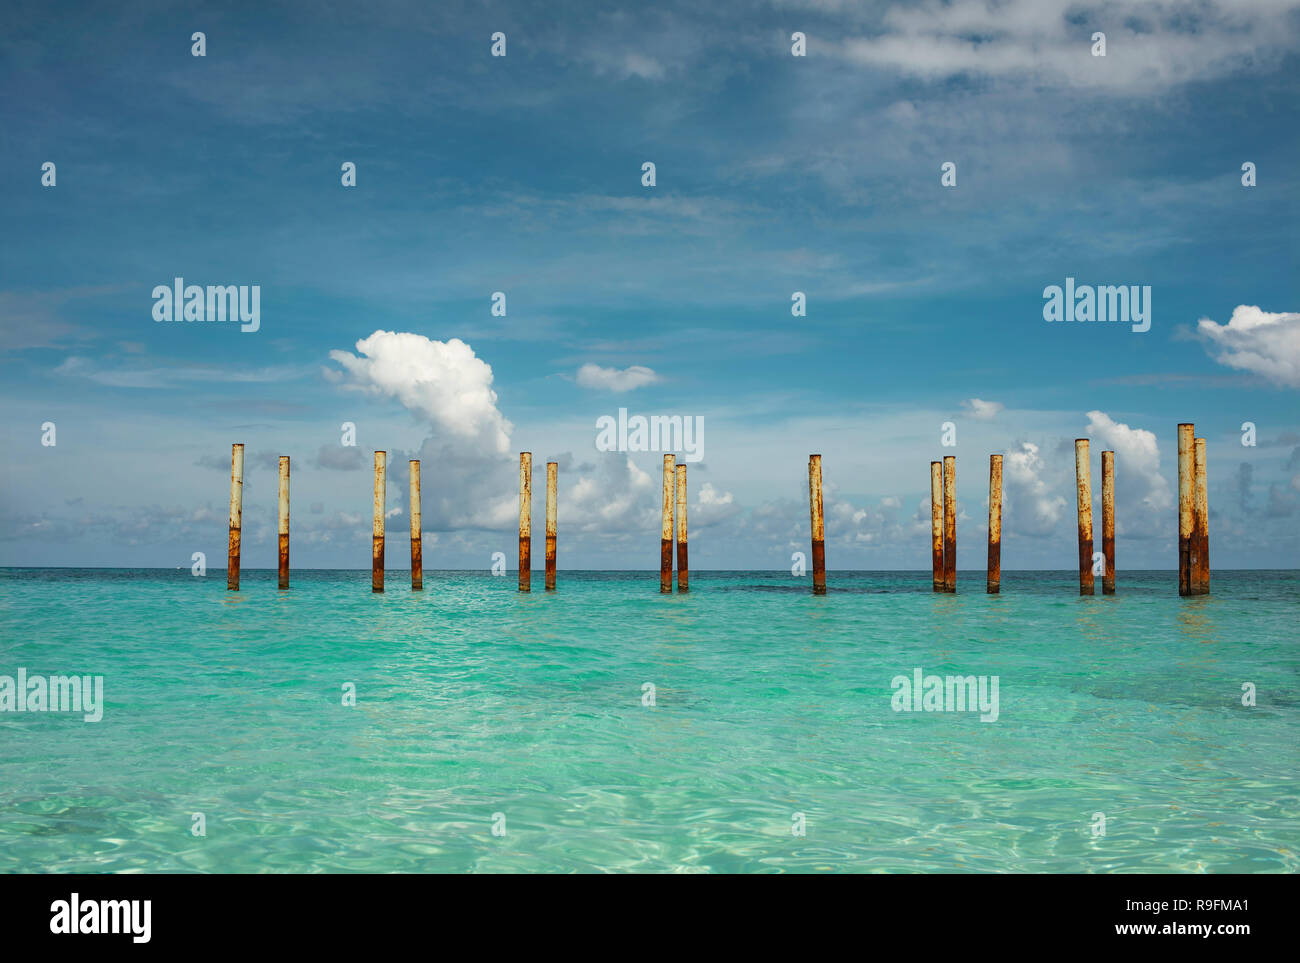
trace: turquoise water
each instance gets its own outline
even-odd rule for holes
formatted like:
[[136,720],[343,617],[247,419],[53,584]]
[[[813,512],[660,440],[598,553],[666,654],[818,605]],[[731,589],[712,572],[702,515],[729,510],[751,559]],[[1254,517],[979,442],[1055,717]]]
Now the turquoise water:
[[[513,575],[427,572],[424,593],[410,593],[404,571],[389,571],[387,594],[371,595],[368,572],[295,572],[292,591],[277,592],[274,572],[244,572],[242,593],[226,592],[223,572],[0,569],[0,673],[103,674],[104,720],[54,713],[0,713],[0,871],[716,871],[1288,871],[1300,870],[1299,572],[1215,572],[1212,597],[1178,599],[1173,573],[1121,573],[1119,596],[1078,599],[1074,573],[1004,573],[1002,596],[983,595],[982,573],[963,573],[956,597],[931,594],[928,572],[830,574],[831,594],[817,599],[787,573],[693,573],[691,595],[660,597],[657,573],[560,573],[560,592],[519,595]],[[986,723],[970,712],[894,712],[891,679],[919,667],[927,673],[999,676],[999,720]],[[1257,707],[1241,706],[1243,682],[1257,686]],[[204,813],[207,836],[192,836],[193,813]],[[356,685],[356,706],[342,706],[344,683]],[[1106,836],[1092,834],[1096,812],[1106,814]],[[645,682],[655,685],[655,706],[642,705]],[[807,835],[791,833],[799,812]]]

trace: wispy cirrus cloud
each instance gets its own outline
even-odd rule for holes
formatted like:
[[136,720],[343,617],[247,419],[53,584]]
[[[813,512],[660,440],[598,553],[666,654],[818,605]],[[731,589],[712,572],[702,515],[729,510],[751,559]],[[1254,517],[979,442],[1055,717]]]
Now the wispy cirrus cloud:
[[85,379],[103,386],[136,389],[166,389],[180,387],[194,382],[231,383],[275,383],[295,380],[306,376],[310,369],[304,366],[283,365],[247,368],[194,365],[184,366],[146,366],[137,364],[114,366],[87,357],[74,355],[68,357],[54,369],[54,374]]
[[[884,16],[882,29],[873,35],[846,38],[837,48],[847,61],[937,82],[966,73],[1011,81],[1031,79],[1040,84],[1152,96],[1173,85],[1216,78],[1281,55],[1294,42],[1296,3],[1285,0],[1248,4],[1195,0],[1165,0],[1135,5],[1102,0],[1011,0],[1002,4],[982,0],[958,0],[952,3],[929,2],[916,5],[893,5]],[[1106,56],[1092,55],[1092,37],[1097,31],[1106,34]]]

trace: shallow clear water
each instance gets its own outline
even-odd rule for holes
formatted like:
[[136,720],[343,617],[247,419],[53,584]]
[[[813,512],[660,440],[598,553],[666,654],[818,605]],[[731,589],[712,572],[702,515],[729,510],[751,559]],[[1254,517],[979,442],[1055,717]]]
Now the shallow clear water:
[[[290,592],[277,592],[274,572],[244,572],[241,593],[226,592],[223,571],[0,570],[0,674],[103,674],[106,708],[99,724],[69,714],[0,712],[0,871],[1272,871],[1300,870],[1299,572],[1215,572],[1212,597],[1178,599],[1173,573],[1122,573],[1118,596],[1078,599],[1074,573],[1003,573],[1003,595],[985,596],[981,573],[962,574],[956,597],[931,594],[928,573],[830,573],[831,594],[818,599],[787,573],[693,573],[689,596],[659,596],[657,573],[561,573],[558,593],[517,594],[514,575],[427,572],[423,593],[410,593],[405,572],[388,572],[388,593],[371,595],[368,572],[295,572]],[[970,712],[894,712],[890,681],[919,667],[927,673],[999,676],[999,720],[986,723]],[[1257,707],[1241,706],[1243,682],[1257,686]],[[356,707],[342,706],[344,683],[356,684]],[[191,835],[192,814],[202,812],[207,836]],[[807,835],[792,835],[794,813],[803,813]],[[1096,812],[1106,815],[1106,836],[1092,834]],[[642,705],[645,682],[655,685],[655,706]],[[494,813],[505,814],[505,836],[493,835]]]

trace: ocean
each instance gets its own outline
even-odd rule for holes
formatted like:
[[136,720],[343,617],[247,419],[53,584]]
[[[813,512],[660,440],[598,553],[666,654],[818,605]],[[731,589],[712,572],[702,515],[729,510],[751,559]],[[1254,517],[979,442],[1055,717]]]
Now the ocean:
[[[1300,869],[1300,663],[1298,571],[1214,571],[1211,596],[1178,598],[1175,572],[1119,572],[1117,595],[1078,598],[1075,572],[1003,572],[1001,595],[986,596],[982,572],[960,572],[957,595],[932,594],[929,572],[830,572],[824,598],[788,573],[692,571],[689,595],[660,596],[657,572],[559,572],[559,591],[517,593],[515,574],[425,571],[423,592],[410,592],[408,572],[390,569],[384,595],[371,594],[369,571],[294,571],[290,591],[277,591],[274,571],[244,570],[239,593],[226,592],[224,571],[0,569],[0,676],[103,676],[102,720],[88,723],[80,712],[0,711],[0,872],[1294,872]],[[997,718],[947,699],[936,711],[899,711],[898,680],[915,674],[996,679]]]

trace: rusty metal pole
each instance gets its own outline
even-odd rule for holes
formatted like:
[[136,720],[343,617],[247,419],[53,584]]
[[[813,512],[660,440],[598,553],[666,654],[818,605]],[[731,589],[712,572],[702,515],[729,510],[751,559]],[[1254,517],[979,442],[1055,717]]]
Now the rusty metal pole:
[[956,510],[955,487],[955,456],[945,456],[943,460],[944,560],[944,592],[955,593],[956,589]]
[[372,532],[372,592],[384,592],[384,558],[386,483],[386,451],[375,451],[374,457],[373,527]]
[[232,444],[232,451],[228,557],[228,590],[239,591],[242,518],[242,499],[244,452],[244,444]]
[[1192,560],[1192,594],[1208,594],[1210,588],[1208,522],[1208,504],[1206,466],[1206,442],[1204,438],[1195,438],[1194,443],[1194,467],[1193,530],[1191,556]]
[[546,515],[545,574],[545,590],[554,591],[556,587],[557,510],[557,484],[558,462],[547,462]]
[[942,462],[933,460],[930,464],[931,472],[931,494],[930,499],[931,515],[932,557],[932,589],[936,592],[945,591],[943,533],[943,481]]
[[278,589],[289,589],[289,530],[290,508],[289,498],[290,476],[290,456],[279,456],[278,526]]
[[1078,531],[1078,552],[1080,595],[1093,595],[1095,590],[1093,570],[1093,539],[1092,506],[1090,475],[1090,441],[1086,439],[1075,439],[1076,482]]
[[422,590],[423,573],[422,564],[422,520],[421,497],[421,464],[419,460],[409,460],[410,490],[409,500],[411,572],[412,591]]
[[679,592],[689,592],[689,582],[687,516],[687,465],[681,464],[675,467],[676,483],[676,510],[677,588]]
[[518,590],[522,592],[531,592],[531,496],[532,456],[531,452],[521,452],[519,474],[519,536],[518,559]]
[[1179,423],[1177,431],[1178,484],[1178,584],[1180,597],[1192,594],[1191,587],[1190,546],[1193,527],[1194,461],[1194,425],[1190,423]]
[[809,477],[811,540],[813,571],[813,594],[821,595],[826,593],[825,553],[824,540],[825,536],[824,521],[822,476],[822,455],[812,453],[809,460]]
[[990,457],[990,479],[989,498],[987,576],[986,590],[988,594],[1000,594],[1000,550],[1002,519],[1002,489],[1003,455],[993,453]]
[[674,496],[675,456],[667,454],[663,456],[661,531],[661,593],[672,593],[672,575],[673,559],[672,555]]
[[1115,593],[1115,512],[1114,489],[1114,451],[1103,451],[1101,455],[1102,479],[1103,543],[1104,569],[1102,591],[1107,595]]

